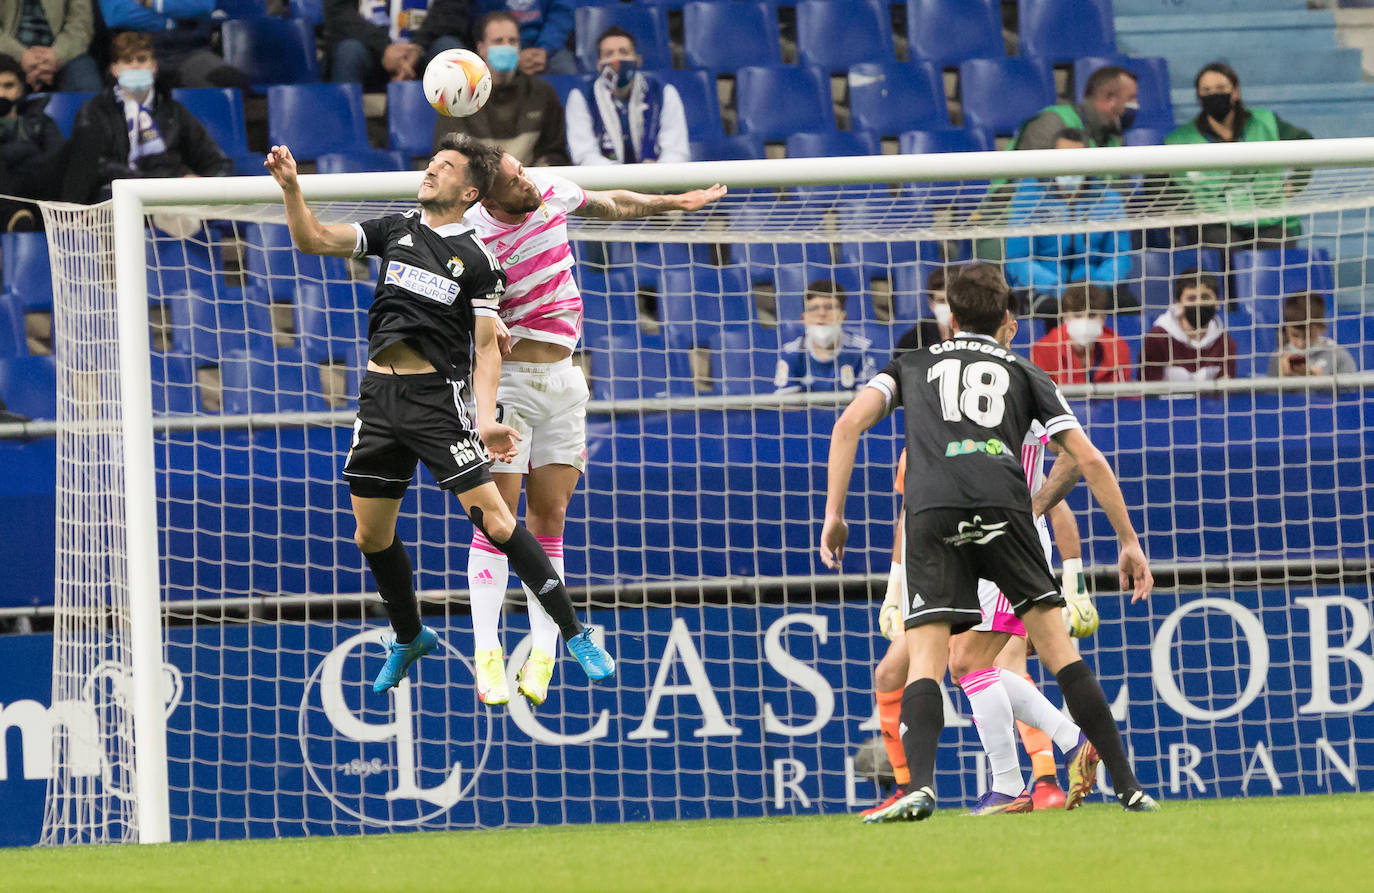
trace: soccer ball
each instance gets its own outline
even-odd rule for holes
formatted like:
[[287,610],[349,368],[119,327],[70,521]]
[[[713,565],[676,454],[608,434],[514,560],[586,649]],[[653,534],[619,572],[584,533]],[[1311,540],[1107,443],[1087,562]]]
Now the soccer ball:
[[437,54],[428,64],[423,75],[422,87],[427,100],[440,114],[451,117],[466,117],[479,111],[488,99],[492,86],[491,74],[484,60],[476,53],[463,49],[450,49]]

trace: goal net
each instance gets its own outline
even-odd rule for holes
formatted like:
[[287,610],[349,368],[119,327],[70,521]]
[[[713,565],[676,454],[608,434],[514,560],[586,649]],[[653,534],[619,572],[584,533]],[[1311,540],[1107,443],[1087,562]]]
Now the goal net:
[[[567,514],[566,578],[580,611],[603,631],[620,670],[613,686],[592,687],[571,660],[560,659],[548,702],[488,710],[475,699],[465,573],[470,524],[423,470],[402,505],[399,534],[412,555],[423,612],[444,642],[394,693],[372,694],[386,621],[357,547],[341,469],[349,444],[376,262],[307,257],[292,248],[274,184],[263,178],[122,183],[114,207],[45,207],[54,274],[59,450],[54,765],[43,837],[47,843],[275,836],[857,810],[878,798],[872,670],[887,647],[875,621],[892,554],[900,428],[888,418],[862,440],[848,511],[852,533],[841,574],[817,561],[829,433],[844,404],[914,325],[942,337],[929,303],[940,272],[977,257],[1001,265],[1025,301],[1014,349],[1118,371],[1062,389],[1117,472],[1161,586],[1147,605],[1128,606],[1114,584],[1115,538],[1082,485],[1070,496],[1103,625],[1080,649],[1103,683],[1147,789],[1165,798],[1360,791],[1374,786],[1374,658],[1369,654],[1370,412],[1374,335],[1366,314],[1374,139],[1306,143],[648,166],[562,172],[590,188],[682,189],[726,181],[732,192],[705,212],[618,223],[576,221],[571,229],[586,314],[579,361],[591,384],[587,472]],[[419,174],[306,177],[304,193],[325,222],[357,221],[411,207]],[[951,687],[937,773],[942,804],[970,804],[986,786],[986,768],[962,693]],[[509,598],[501,629],[512,674],[529,649],[522,598]],[[1076,353],[1059,312],[1088,301],[1106,328]],[[1334,340],[1301,352],[1289,342],[1295,294],[1321,296],[1324,319],[1301,318],[1302,337]],[[839,334],[816,323],[817,294],[844,305]],[[1032,658],[1031,671],[1058,703],[1053,683]],[[1212,305],[1215,322],[1179,306]]]

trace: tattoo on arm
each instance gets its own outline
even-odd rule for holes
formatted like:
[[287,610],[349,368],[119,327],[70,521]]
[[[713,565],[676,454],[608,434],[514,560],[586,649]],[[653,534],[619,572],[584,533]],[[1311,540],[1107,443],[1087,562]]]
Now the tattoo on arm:
[[627,220],[650,216],[676,208],[676,196],[649,195],[626,190],[610,190],[608,191],[586,191],[586,202],[579,208],[571,212],[574,216],[608,220]]

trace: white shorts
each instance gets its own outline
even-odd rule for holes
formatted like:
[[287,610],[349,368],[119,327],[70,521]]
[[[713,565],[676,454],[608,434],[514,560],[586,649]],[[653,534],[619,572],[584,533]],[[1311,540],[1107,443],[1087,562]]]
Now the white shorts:
[[[1024,626],[1020,619],[1016,617],[1009,603],[996,584],[989,580],[981,579],[979,583],[979,597],[983,620],[969,631],[996,632],[1004,632],[1024,638],[1026,634]],[[1045,554],[1046,563],[1051,566],[1052,549],[1048,526],[1044,517],[1038,517],[1035,522]]]
[[590,396],[584,374],[567,358],[554,363],[503,363],[497,398],[498,420],[516,429],[522,437],[515,459],[509,463],[494,461],[491,467],[493,473],[528,473],[530,469],[556,464],[570,465],[583,472],[586,464],[586,406]]

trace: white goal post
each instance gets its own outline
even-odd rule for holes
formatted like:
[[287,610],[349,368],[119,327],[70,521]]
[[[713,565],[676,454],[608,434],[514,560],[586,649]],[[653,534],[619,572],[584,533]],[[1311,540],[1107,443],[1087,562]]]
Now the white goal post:
[[[220,431],[239,426],[254,430],[280,425],[338,425],[350,418],[347,409],[239,416],[229,413],[206,417],[173,417],[155,412],[152,396],[154,385],[149,346],[149,214],[171,214],[213,220],[280,222],[280,190],[269,177],[116,181],[113,191],[112,219],[106,224],[84,211],[56,205],[45,207],[53,254],[59,388],[59,476],[72,465],[83,463],[89,449],[114,455],[118,471],[69,479],[61,501],[74,504],[75,519],[64,509],[58,525],[69,524],[59,542],[59,572],[55,634],[54,701],[71,699],[91,690],[91,680],[110,659],[127,661],[122,682],[114,683],[116,693],[101,713],[126,711],[122,717],[106,722],[128,740],[115,757],[110,742],[100,744],[106,763],[98,782],[73,765],[71,732],[55,735],[54,762],[58,776],[50,783],[45,842],[132,840],[151,844],[200,834],[197,817],[184,817],[179,831],[173,828],[169,803],[168,742],[168,688],[183,684],[170,682],[163,664],[168,647],[165,630],[163,534],[159,531],[170,510],[160,503],[160,444],[154,433],[217,426]],[[1311,221],[1336,220],[1336,239],[1359,232],[1366,239],[1374,235],[1368,212],[1374,192],[1374,138],[1240,144],[981,153],[923,156],[892,155],[837,159],[802,159],[566,168],[554,171],[589,189],[633,189],[645,192],[686,190],[720,182],[739,192],[738,207],[756,207],[747,231],[708,215],[678,215],[626,223],[579,222],[573,237],[583,243],[670,243],[690,246],[726,243],[758,244],[944,242],[977,238],[1000,238],[1019,230],[1004,221],[974,222],[949,216],[950,206],[971,212],[984,195],[961,206],[961,184],[1080,174],[1104,178],[1214,170],[1311,168],[1316,172],[1303,193],[1292,198],[1283,210]],[[1364,372],[1300,379],[1245,378],[1192,382],[1128,382],[1064,387],[1069,399],[1170,394],[1187,396],[1295,392],[1336,394],[1339,388],[1364,388],[1374,383],[1374,374]],[[422,174],[418,172],[372,174],[302,175],[301,182],[306,199],[329,220],[359,219],[413,199]],[[846,395],[776,396],[760,391],[750,394],[646,395],[639,399],[613,398],[601,406],[606,412],[632,415],[679,409],[696,414],[694,424],[706,425],[707,414],[763,405],[779,407],[779,437],[788,430],[783,407],[833,406],[847,399]],[[1143,231],[1153,227],[1200,225],[1212,222],[1234,223],[1258,216],[1253,209],[1222,210],[1185,205],[1171,207],[1161,217],[1147,207],[1127,211],[1125,217],[1068,225],[1083,233],[1115,228]],[[839,759],[840,772],[849,777],[844,758],[832,741],[819,742],[804,756],[789,755],[770,766],[762,810],[802,808],[786,799],[790,772],[813,773],[812,760],[825,764]],[[82,278],[108,276],[108,272],[79,255],[93,248],[113,256],[113,287],[107,296],[113,305],[87,309],[101,319],[90,323],[65,316],[63,292],[76,293]],[[831,214],[819,223],[793,215],[790,201],[764,188],[780,190],[814,187],[827,199]],[[1236,560],[1255,569],[1256,579],[1267,571],[1281,574],[1287,559],[1262,546],[1237,551]],[[707,653],[705,665],[684,659],[686,679],[675,691],[689,691],[727,662],[729,654]],[[1149,465],[1133,453],[1144,450],[1124,436],[1107,453],[1114,463],[1125,457],[1148,490]],[[73,557],[101,550],[108,552],[108,572],[71,573]],[[763,735],[800,728],[804,723],[779,717],[777,707],[764,707]],[[1271,779],[1288,781],[1290,770],[1253,758],[1247,749],[1241,758],[1251,762],[1246,778],[1268,771]],[[933,196],[905,200],[884,184],[930,183]],[[639,583],[650,601],[656,591],[673,599],[674,579],[654,580],[646,571]],[[1330,685],[1346,693],[1346,705],[1374,683],[1365,679],[1363,688],[1346,675]],[[1315,549],[1298,563],[1307,569],[1326,559],[1339,562],[1343,546],[1337,542],[1332,553]],[[811,684],[803,666],[787,679],[822,702],[821,683]],[[845,673],[861,681],[868,654],[845,654]],[[1318,590],[1312,599],[1329,598],[1319,606],[1324,625],[1327,607],[1348,607],[1345,592],[1324,595]],[[729,728],[731,724],[703,702],[701,728]],[[782,579],[813,588],[832,585],[804,574],[785,573]],[[1258,407],[1242,425],[1258,441],[1264,438]],[[653,806],[633,809],[634,799],[625,794],[628,806],[621,806],[621,816],[659,815]],[[1249,703],[1257,697],[1234,670],[1238,698]],[[99,501],[103,508],[99,515],[81,514],[80,500]],[[1341,293],[1348,297],[1363,292],[1366,282],[1343,282]],[[694,577],[682,583],[700,604],[702,579]],[[1160,703],[1190,695],[1170,678],[1171,689]],[[104,376],[103,383],[92,395],[81,374]],[[844,184],[874,184],[867,196],[844,191]],[[1084,540],[1101,541],[1103,532],[1084,521]],[[1205,496],[1199,496],[1200,531],[1216,524],[1205,516]],[[656,703],[668,671],[661,668],[660,678],[653,685],[650,701]],[[840,632],[823,624],[816,627],[816,643]],[[455,822],[453,826],[492,823],[479,808],[477,818]],[[675,623],[667,639],[681,657],[679,629]],[[575,807],[564,805],[561,815],[572,821],[585,820]],[[1332,491],[1352,486],[1337,467]],[[647,450],[640,463],[671,465],[674,460],[650,456]],[[128,638],[114,659],[109,642],[111,636]],[[1039,223],[1019,231],[1032,232],[1053,231],[1054,223]],[[815,798],[822,808],[837,808],[830,793]],[[1348,515],[1343,507],[1339,518],[1353,522],[1369,521],[1368,515]],[[1270,507],[1256,495],[1251,507],[1262,516]],[[1283,580],[1325,580],[1296,571]],[[1152,631],[1136,626],[1131,635],[1147,641]],[[636,762],[629,744],[625,756],[615,757],[626,765]],[[1188,717],[1159,720],[1182,729]],[[1100,648],[1122,647],[1126,632]],[[502,811],[496,823],[524,821]],[[732,490],[727,482],[723,497],[756,495]],[[671,427],[660,436],[665,452],[672,438]],[[883,576],[866,568],[859,579],[866,581]],[[1352,751],[1358,738],[1368,744],[1361,729],[1350,735]],[[378,827],[369,814],[360,817],[364,827]],[[247,833],[267,833],[246,819]],[[102,400],[107,404],[93,418],[91,405]],[[876,541],[866,547],[880,555],[885,545]],[[753,763],[743,755],[734,758],[736,767]],[[110,243],[102,243],[101,227],[108,225]],[[1221,707],[1203,716],[1230,716]],[[1186,571],[1190,562],[1179,556],[1174,562]],[[653,735],[636,738],[632,731],[627,739],[648,742]],[[1238,618],[1244,636],[1254,631]],[[245,645],[251,663],[256,644]],[[732,639],[724,636],[718,642],[727,649]],[[811,651],[812,659],[819,660],[819,643]],[[226,590],[222,602],[233,602],[232,593]],[[132,759],[132,765],[112,765],[122,759]],[[961,782],[961,793],[968,793],[970,782]],[[1361,430],[1357,435],[1363,443],[1370,432]],[[451,587],[461,589],[464,583],[457,577]],[[757,549],[770,549],[761,536]],[[652,706],[640,730],[652,720]],[[697,815],[691,808],[683,808],[681,815]],[[1182,416],[1170,415],[1177,428]],[[118,813],[114,821],[102,810]],[[660,286],[660,301],[669,298]],[[1150,707],[1158,717],[1163,707]],[[812,426],[810,434],[826,434]],[[846,212],[837,222],[837,208]],[[283,833],[297,833],[295,824]],[[776,323],[784,324],[779,308]],[[617,271],[607,267],[605,278]],[[1297,782],[1305,791],[1310,782]],[[1351,629],[1361,628],[1357,617]],[[1131,624],[1150,623],[1136,618]]]

